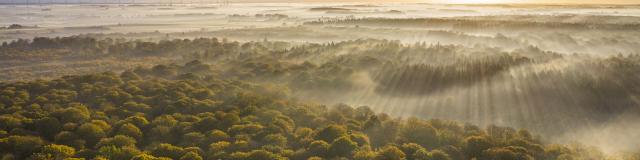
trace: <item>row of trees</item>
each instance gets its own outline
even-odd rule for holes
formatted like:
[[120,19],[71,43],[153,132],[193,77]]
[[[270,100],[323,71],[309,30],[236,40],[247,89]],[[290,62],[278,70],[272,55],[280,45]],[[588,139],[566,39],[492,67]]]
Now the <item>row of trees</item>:
[[469,30],[473,31],[478,30],[485,30],[488,28],[494,29],[509,30],[544,29],[557,29],[577,31],[578,30],[590,30],[594,29],[609,30],[632,30],[640,28],[640,24],[634,23],[623,23],[619,24],[609,23],[585,22],[575,22],[571,23],[567,22],[548,22],[526,21],[493,20],[483,19],[467,19],[445,18],[409,18],[405,19],[391,18],[353,18],[319,19],[315,21],[305,22],[304,25],[343,25],[374,26],[378,27],[382,26],[397,27],[426,27],[445,28],[463,30]]
[[[72,36],[70,37],[57,37],[53,38],[43,37],[37,37],[32,40],[24,39],[15,40],[10,42],[4,42],[0,47],[0,57],[7,59],[11,59],[26,60],[41,57],[45,59],[64,57],[76,58],[81,57],[112,56],[122,56],[125,58],[140,56],[181,56],[185,53],[202,52],[207,51],[217,53],[227,52],[236,53],[236,50],[241,48],[238,42],[228,42],[225,38],[221,41],[215,38],[184,39],[166,40],[155,42],[150,42],[138,40],[129,40],[121,38],[114,39],[110,38],[99,39],[85,36]],[[62,55],[58,52],[67,53]]]
[[375,79],[378,83],[376,90],[382,93],[407,94],[416,94],[421,95],[448,89],[457,86],[468,86],[486,80],[488,80],[512,67],[523,64],[532,64],[531,58],[508,55],[504,55],[492,56],[478,60],[466,59],[462,59],[449,65],[441,66],[424,64],[410,65],[385,65],[377,74]]

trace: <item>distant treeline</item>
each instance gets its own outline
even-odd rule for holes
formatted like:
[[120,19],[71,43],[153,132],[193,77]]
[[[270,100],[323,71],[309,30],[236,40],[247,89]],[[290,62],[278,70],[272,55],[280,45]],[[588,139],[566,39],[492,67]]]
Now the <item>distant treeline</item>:
[[222,40],[205,38],[195,39],[187,39],[165,40],[157,42],[150,42],[138,40],[133,41],[122,38],[114,39],[108,38],[102,39],[98,39],[90,37],[73,36],[71,37],[57,37],[53,38],[43,37],[37,37],[32,40],[22,39],[9,42],[4,42],[0,48],[0,57],[7,59],[27,59],[36,57],[47,58],[57,57],[64,55],[71,54],[71,56],[92,56],[101,55],[124,56],[171,56],[200,51],[209,50],[219,52],[233,52],[232,50],[238,48],[239,42],[229,42]]
[[575,31],[580,30],[636,30],[640,29],[640,23],[626,24],[613,24],[591,23],[587,22],[581,23],[553,22],[518,21],[496,20],[480,20],[466,19],[444,18],[409,18],[405,19],[391,18],[353,18],[337,19],[320,19],[315,21],[305,22],[306,25],[349,25],[354,26],[358,25],[362,26],[385,27],[422,27],[443,28],[459,30],[475,31],[503,29],[518,30],[536,29],[545,30],[558,30],[558,29]]

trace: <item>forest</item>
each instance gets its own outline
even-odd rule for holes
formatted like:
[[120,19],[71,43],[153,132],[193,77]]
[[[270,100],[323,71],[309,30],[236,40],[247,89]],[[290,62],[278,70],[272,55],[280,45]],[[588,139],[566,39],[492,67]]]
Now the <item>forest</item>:
[[253,159],[257,160],[304,159],[317,159],[444,160],[455,159],[504,160],[555,159],[605,159],[604,154],[594,148],[581,145],[546,144],[543,139],[523,129],[496,126],[480,127],[471,124],[438,119],[395,118],[384,113],[376,113],[366,106],[351,106],[343,104],[329,106],[292,99],[286,86],[271,84],[260,84],[239,80],[228,79],[206,73],[215,70],[212,66],[196,60],[183,65],[167,67],[161,65],[150,68],[140,68],[119,73],[111,72],[71,76],[48,80],[40,80],[0,84],[0,146],[4,159],[177,159],[186,160],[209,159]]
[[[103,68],[110,71],[90,70],[69,75],[52,68],[53,74],[34,79],[16,79],[0,82],[0,149],[3,159],[239,159],[267,160],[300,159],[456,160],[461,159],[494,160],[516,160],[640,159],[640,154],[629,152],[606,154],[598,148],[577,142],[555,143],[551,138],[591,124],[605,124],[618,116],[636,112],[633,104],[640,91],[638,75],[640,56],[634,54],[599,57],[584,55],[565,55],[530,46],[509,51],[493,47],[418,43],[408,44],[392,40],[363,39],[330,43],[294,43],[268,40],[243,42],[214,38],[182,39],[150,41],[73,36],[69,37],[23,39],[1,44],[0,59],[22,63],[30,63],[48,60],[73,61],[100,58],[113,58],[117,60],[145,59],[152,57],[171,57],[162,64],[134,66],[122,70]],[[424,102],[426,106],[469,107],[481,108],[486,106],[468,106],[472,101],[463,97],[479,85],[494,93],[479,95],[488,100],[503,95],[528,95],[522,102],[503,101],[492,105],[495,116],[512,120],[508,127],[476,119],[450,120],[461,115],[430,110],[418,110],[415,115],[395,116],[364,104],[345,101],[360,96],[381,97],[385,99],[440,96],[452,93],[446,102]],[[542,119],[517,119],[511,106],[518,103],[536,106],[540,114],[552,110],[563,116],[549,116]],[[520,81],[518,89],[508,88],[498,84],[509,84]],[[394,107],[414,108],[416,104],[398,103]],[[533,121],[544,126],[527,123]],[[37,69],[27,68],[29,72]]]
[[340,160],[344,159],[373,160],[640,160],[640,4],[587,4],[589,0],[568,4],[512,4],[513,0],[424,0],[444,3],[401,2],[327,2],[323,0],[306,0],[300,3],[270,3],[278,0],[243,3],[251,0],[124,0],[102,4],[95,0],[48,1],[0,0],[0,160],[42,159],[49,160],[205,159],[210,160]]

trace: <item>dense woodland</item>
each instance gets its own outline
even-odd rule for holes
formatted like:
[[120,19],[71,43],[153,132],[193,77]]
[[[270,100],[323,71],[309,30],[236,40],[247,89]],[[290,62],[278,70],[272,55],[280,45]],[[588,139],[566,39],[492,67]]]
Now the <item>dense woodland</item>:
[[[368,39],[322,44],[308,43],[296,45],[290,43],[269,41],[239,43],[213,38],[181,39],[152,42],[75,36],[58,38],[39,38],[4,43],[0,49],[0,57],[10,59],[62,59],[112,57],[126,59],[157,56],[176,57],[174,63],[132,68],[122,72],[106,72],[71,75],[43,80],[0,82],[0,150],[4,159],[59,159],[74,158],[97,159],[372,159],[388,160],[401,159],[431,160],[462,159],[492,160],[531,159],[553,160],[590,159],[608,159],[598,149],[577,144],[552,144],[526,130],[492,125],[485,127],[454,121],[437,119],[401,118],[375,112],[367,106],[329,105],[306,100],[297,94],[301,92],[313,92],[317,95],[341,96],[370,87],[374,87],[377,94],[389,96],[428,96],[434,93],[499,79],[516,79],[536,82],[523,89],[541,101],[572,95],[585,101],[576,102],[586,114],[593,114],[595,120],[606,120],[616,113],[628,111],[640,91],[637,76],[640,71],[640,55],[623,55],[603,58],[577,55],[565,55],[541,50],[533,46],[510,51],[490,47],[431,44],[404,44],[397,41]],[[365,73],[375,86],[361,86],[356,76]],[[542,68],[538,66],[555,63],[562,62],[563,68]],[[626,154],[619,159],[639,159],[638,155]],[[565,88],[554,87],[546,84],[556,84]],[[520,75],[510,74],[515,69]],[[576,110],[567,105],[565,110]],[[559,120],[550,118],[552,124]],[[565,64],[568,58],[575,60]],[[582,92],[568,93],[567,90]],[[537,106],[552,108],[557,106]]]
[[286,87],[275,85],[262,85],[243,81],[223,79],[217,76],[197,74],[193,72],[196,68],[211,69],[209,65],[195,61],[179,67],[178,77],[166,77],[161,65],[151,68],[126,71],[119,74],[108,72],[88,75],[66,76],[58,79],[0,84],[0,138],[0,148],[5,159],[60,159],[71,158],[104,159],[311,159],[406,159],[435,160],[460,159],[604,159],[603,154],[592,148],[576,145],[547,144],[526,130],[494,126],[483,128],[469,124],[437,119],[395,118],[383,113],[376,113],[365,106],[352,107],[347,105],[328,106],[292,100]]

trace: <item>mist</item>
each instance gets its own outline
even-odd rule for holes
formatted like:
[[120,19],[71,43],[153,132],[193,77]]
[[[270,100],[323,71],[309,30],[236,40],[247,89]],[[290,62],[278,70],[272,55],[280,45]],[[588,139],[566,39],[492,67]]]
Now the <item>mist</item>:
[[50,4],[30,5],[0,4],[0,85],[36,82],[70,76],[105,72],[130,73],[176,81],[192,78],[207,84],[217,81],[238,81],[278,88],[293,101],[330,106],[348,105],[356,107],[365,106],[378,113],[383,113],[401,119],[412,118],[452,120],[487,128],[502,126],[525,129],[540,136],[543,144],[573,144],[594,147],[611,157],[640,151],[640,75],[640,5],[616,5],[468,4],[393,3],[235,3],[108,4]]

